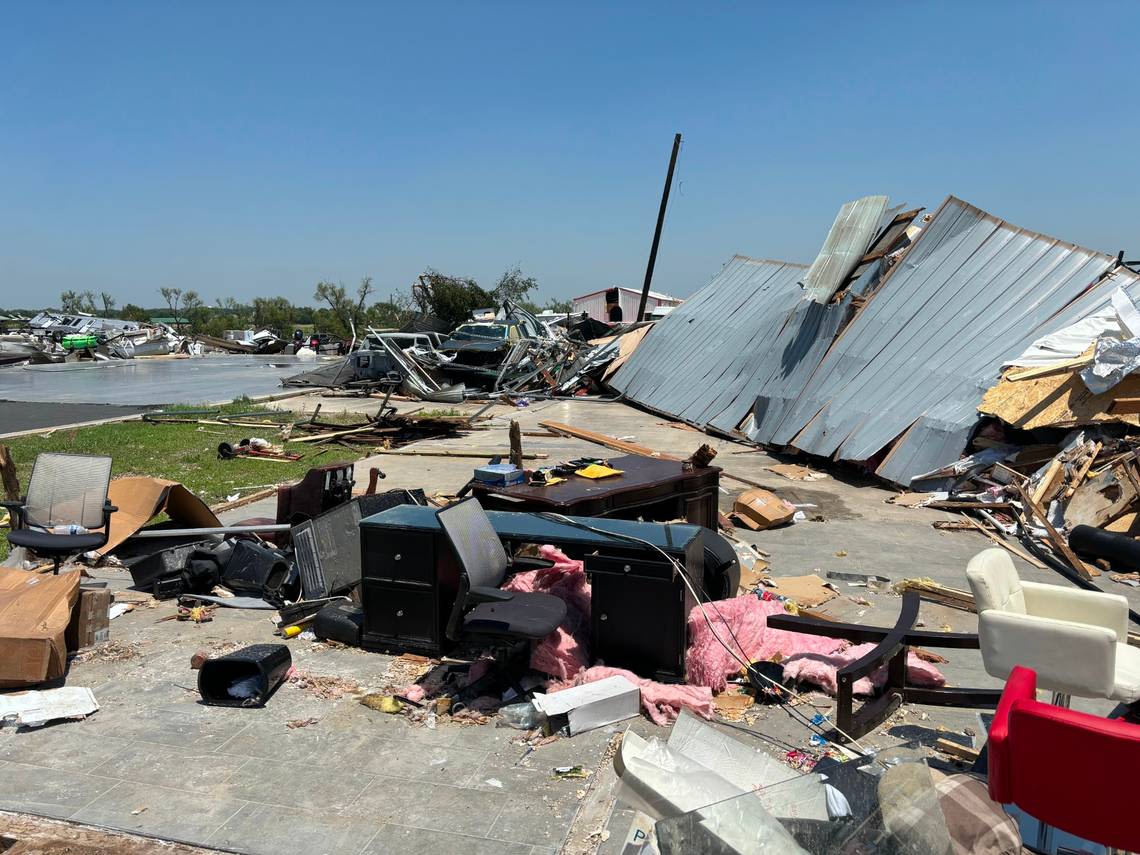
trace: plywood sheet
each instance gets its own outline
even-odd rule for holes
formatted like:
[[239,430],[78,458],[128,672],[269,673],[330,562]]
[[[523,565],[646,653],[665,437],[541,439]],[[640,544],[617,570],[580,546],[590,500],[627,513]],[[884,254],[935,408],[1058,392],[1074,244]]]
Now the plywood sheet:
[[1140,426],[1140,414],[1111,415],[1107,412],[1114,398],[1140,395],[1140,375],[1130,375],[1114,388],[1103,394],[1095,395],[1085,386],[1078,373],[1074,371],[1054,374],[1025,380],[1013,381],[1004,379],[989,389],[978,407],[980,412],[1000,418],[1003,422],[1022,429],[1032,429],[1049,426],[1066,427],[1104,422],[1117,422]]

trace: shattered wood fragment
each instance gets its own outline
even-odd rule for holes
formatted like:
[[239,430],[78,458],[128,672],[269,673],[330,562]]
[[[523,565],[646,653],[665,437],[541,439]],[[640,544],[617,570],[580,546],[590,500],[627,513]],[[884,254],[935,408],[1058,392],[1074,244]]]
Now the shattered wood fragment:
[[1084,462],[1075,473],[1069,487],[1065,490],[1064,497],[1067,500],[1071,498],[1077,489],[1087,476],[1102,447],[1102,442],[1096,441],[1093,446]]
[[963,745],[957,742],[943,738],[938,738],[935,743],[935,748],[941,752],[962,761],[969,762],[975,762],[981,753],[977,750]]
[[1030,431],[1042,427],[1068,427],[1105,422],[1122,422],[1134,425],[1140,424],[1140,411],[1114,410],[1115,399],[1123,395],[1140,393],[1140,376],[1130,375],[1109,392],[1094,395],[1085,385],[1078,372],[1070,371],[1016,381],[1009,375],[989,390],[977,408],[980,412],[997,417],[1007,424]]
[[1020,558],[1038,569],[1048,569],[1047,565],[1025,552],[1011,545],[998,535],[971,518],[967,517],[965,519],[976,529],[993,541],[997,545]]
[[1070,527],[1082,524],[1098,528],[1102,528],[1134,507],[1139,497],[1129,478],[1127,478],[1118,463],[1089,477],[1077,486],[1065,509],[1065,522]]
[[1049,521],[1046,515],[1029,494],[1020,484],[1016,488],[1031,516],[1037,518],[1046,531],[1049,542],[1078,573],[1087,580],[1100,574],[1100,572],[1082,562],[1070,548],[1063,536],[1059,534]]
[[1064,465],[1060,457],[1055,457],[1032,493],[1033,501],[1039,504],[1050,499],[1059,487],[1059,480],[1064,476]]
[[794,481],[812,481],[825,479],[829,477],[826,473],[816,471],[804,466],[796,464],[776,464],[765,467],[767,470]]
[[6,501],[18,501],[20,497],[19,481],[9,447],[5,445],[0,445],[0,476]]

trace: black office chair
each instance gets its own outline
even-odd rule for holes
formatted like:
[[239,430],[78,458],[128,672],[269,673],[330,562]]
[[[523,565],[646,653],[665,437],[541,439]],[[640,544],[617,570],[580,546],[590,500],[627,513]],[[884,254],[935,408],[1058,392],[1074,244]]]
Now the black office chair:
[[[19,502],[0,502],[10,513],[11,523],[8,539],[11,546],[20,546],[53,559],[56,575],[62,558],[102,547],[108,540],[110,516],[117,509],[107,500],[113,458],[100,456],[42,453],[37,456],[29,482],[27,495]],[[74,534],[56,534],[52,528],[76,524],[90,531]]]
[[472,698],[497,680],[505,678],[516,691],[524,694],[518,683],[520,672],[525,669],[531,642],[543,639],[558,627],[567,614],[564,600],[548,594],[504,591],[499,588],[508,575],[521,571],[553,566],[551,561],[527,557],[509,558],[487,515],[475,499],[471,498],[451,505],[437,512],[438,520],[457,557],[460,568],[459,589],[446,629],[446,636],[453,641],[488,641],[492,646],[509,648],[496,661],[496,668],[475,687],[468,686],[462,695]]

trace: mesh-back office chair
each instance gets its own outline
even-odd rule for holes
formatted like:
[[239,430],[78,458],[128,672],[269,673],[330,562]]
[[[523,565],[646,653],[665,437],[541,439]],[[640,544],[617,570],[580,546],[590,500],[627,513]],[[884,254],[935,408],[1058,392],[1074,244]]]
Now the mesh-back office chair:
[[[521,557],[511,561],[489,519],[477,501],[473,498],[453,504],[437,512],[439,522],[456,555],[460,567],[459,590],[446,627],[447,637],[453,641],[486,639],[498,646],[514,647],[498,662],[497,677],[505,676],[516,690],[522,693],[517,683],[517,664],[525,665],[526,659],[519,656],[529,650],[530,642],[542,639],[554,631],[566,616],[566,603],[562,600],[549,594],[503,591],[498,588],[510,573],[552,566],[551,561]],[[472,686],[463,693],[474,697]]]
[[[11,545],[24,547],[40,555],[51,557],[54,562],[54,572],[58,573],[62,557],[98,548],[107,542],[110,516],[117,509],[107,501],[112,462],[112,457],[50,453],[40,453],[34,463],[27,494],[21,501],[0,503],[9,510],[12,528],[7,536]],[[80,526],[90,531],[74,534],[57,534],[52,531],[56,526]]]

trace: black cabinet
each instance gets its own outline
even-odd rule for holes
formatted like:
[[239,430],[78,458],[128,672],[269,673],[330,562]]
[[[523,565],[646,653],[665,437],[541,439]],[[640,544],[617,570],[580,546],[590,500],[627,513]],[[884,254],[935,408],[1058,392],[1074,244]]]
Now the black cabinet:
[[627,669],[641,676],[663,682],[684,682],[684,658],[687,642],[687,615],[696,604],[683,579],[668,562],[590,555],[585,558],[585,568],[591,583],[591,655],[608,666]]
[[361,528],[362,572],[362,599],[364,618],[362,646],[367,649],[392,653],[411,652],[431,656],[440,656],[450,646],[444,632],[458,590],[459,568],[448,544],[432,534],[378,526]]

